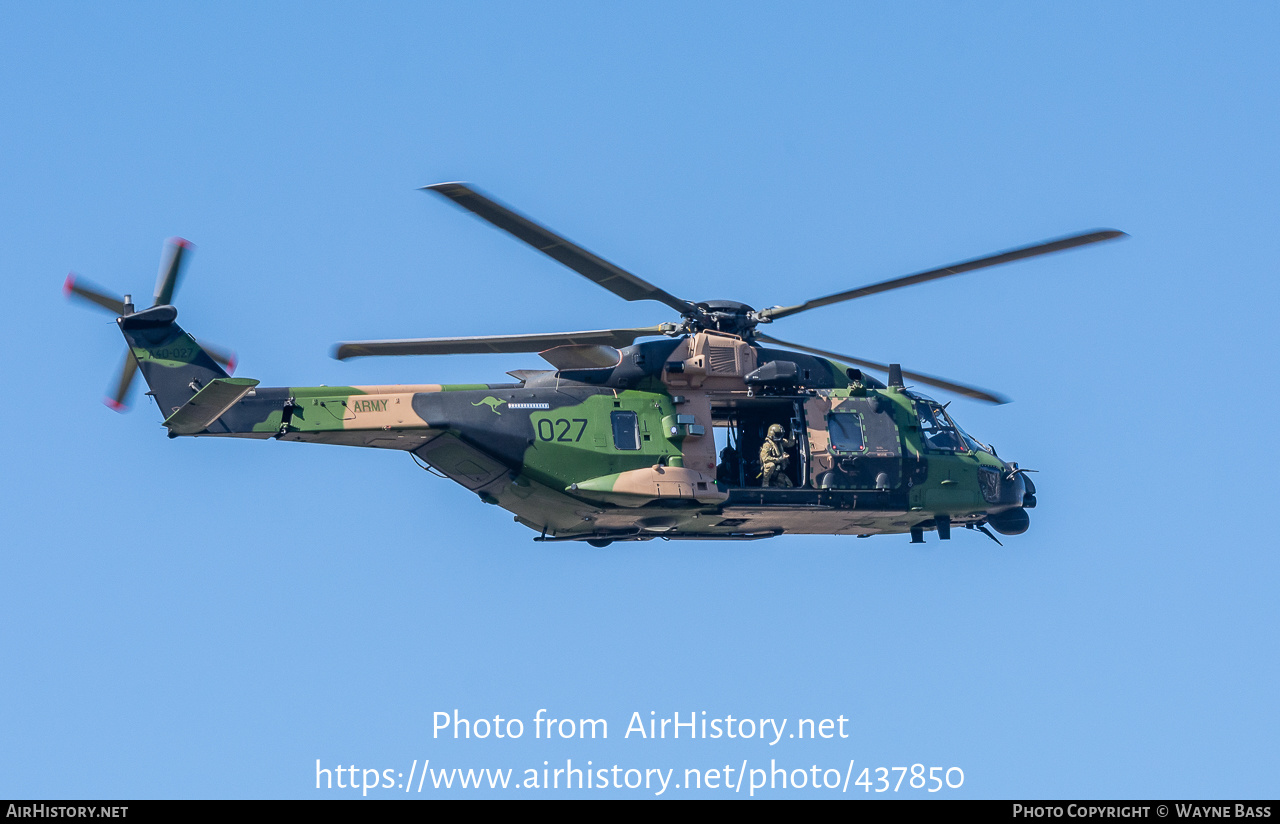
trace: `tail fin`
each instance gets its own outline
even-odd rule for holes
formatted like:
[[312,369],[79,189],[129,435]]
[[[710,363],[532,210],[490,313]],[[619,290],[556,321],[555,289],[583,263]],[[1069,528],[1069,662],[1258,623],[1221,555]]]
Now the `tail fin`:
[[173,306],[161,305],[116,320],[151,391],[166,418],[189,401],[199,390],[213,380],[227,378],[228,374],[191,336],[175,323],[177,311]]

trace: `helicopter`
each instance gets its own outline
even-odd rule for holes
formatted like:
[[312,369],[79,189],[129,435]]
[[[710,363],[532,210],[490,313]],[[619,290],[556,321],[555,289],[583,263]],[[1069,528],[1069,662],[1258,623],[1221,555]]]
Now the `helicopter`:
[[[376,356],[538,353],[550,368],[513,370],[507,383],[264,387],[255,379],[232,377],[234,357],[196,339],[177,325],[173,296],[191,245],[181,238],[168,241],[151,307],[138,311],[129,295],[117,297],[73,275],[63,284],[66,294],[112,312],[129,348],[108,405],[122,410],[134,375],[140,370],[171,437],[234,437],[371,447],[407,452],[422,468],[458,483],[485,502],[507,510],[541,542],[585,542],[593,547],[647,540],[758,540],[788,534],[907,535],[920,544],[928,531],[947,541],[954,526],[1009,536],[1026,532],[1037,492],[1028,472],[965,432],[942,404],[906,385],[906,380],[991,404],[1009,401],[997,393],[930,375],[782,340],[761,329],[802,312],[976,270],[1123,237],[1121,231],[1099,228],[788,305],[760,309],[732,300],[694,301],[675,296],[583,248],[467,184],[454,182],[424,186],[627,301],[655,301],[678,313],[678,319],[646,327],[535,334],[343,342],[331,353],[339,360]],[[863,370],[885,374],[883,383]]]

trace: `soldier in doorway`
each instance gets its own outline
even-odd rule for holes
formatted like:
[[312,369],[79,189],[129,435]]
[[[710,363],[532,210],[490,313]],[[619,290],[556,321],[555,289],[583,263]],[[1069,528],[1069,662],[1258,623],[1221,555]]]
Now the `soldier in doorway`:
[[769,427],[766,439],[760,449],[760,454],[762,487],[790,488],[794,485],[785,472],[790,459],[786,451],[795,447],[795,439],[784,439],[784,428],[778,424],[774,424]]

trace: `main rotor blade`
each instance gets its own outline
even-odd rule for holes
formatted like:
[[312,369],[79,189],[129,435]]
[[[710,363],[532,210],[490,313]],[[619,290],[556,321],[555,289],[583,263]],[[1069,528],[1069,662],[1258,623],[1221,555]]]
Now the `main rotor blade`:
[[777,319],[824,306],[954,275],[1125,236],[1124,232],[1108,229],[1074,235],[1006,251],[1000,253],[894,279],[808,301],[798,305],[765,309],[759,313],[763,318]]
[[131,350],[126,352],[126,357],[119,374],[114,392],[104,399],[104,403],[117,412],[124,412],[127,407],[126,400],[133,380],[138,371],[138,364]]
[[598,344],[617,347],[629,346],[637,338],[665,334],[663,325],[653,327],[539,334],[391,340],[350,342],[338,344],[333,351],[333,357],[342,360],[358,357],[392,355],[424,355],[540,352],[558,346],[574,344]]
[[[986,390],[957,383],[929,375],[903,370],[901,375],[914,381],[946,390],[950,392],[974,399],[995,404],[1004,404],[1010,402],[1009,398]],[[757,331],[754,336],[757,340],[780,345],[823,357],[852,364],[884,373],[889,373],[889,365],[882,364],[841,354],[780,340],[763,334]]]
[[193,244],[183,238],[176,237],[168,240],[166,244],[166,252],[162,259],[157,281],[153,306],[170,305],[180,276],[184,258],[187,252],[194,249]]
[[666,304],[685,315],[695,309],[690,302],[676,297],[586,250],[547,228],[461,183],[454,182],[430,185],[423,188],[440,194],[568,267],[608,290],[628,301],[655,300]]
[[69,273],[63,285],[63,292],[68,298],[73,296],[104,308],[118,316],[125,314],[123,298],[108,294],[81,280],[73,273]]

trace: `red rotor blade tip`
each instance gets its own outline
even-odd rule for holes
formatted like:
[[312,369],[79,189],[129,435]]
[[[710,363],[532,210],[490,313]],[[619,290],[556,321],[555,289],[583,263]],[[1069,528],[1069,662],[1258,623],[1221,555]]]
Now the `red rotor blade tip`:
[[103,403],[114,411],[119,412],[123,412],[127,410],[127,405],[110,397],[103,398]]
[[75,277],[74,273],[69,273],[63,285],[62,290],[64,297],[69,297],[72,293],[75,281]]

